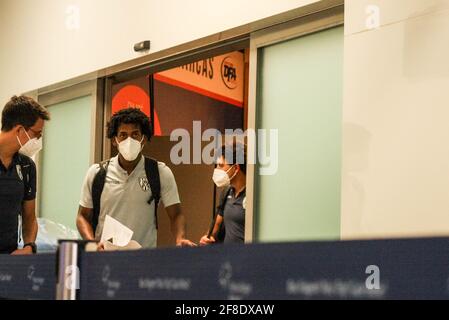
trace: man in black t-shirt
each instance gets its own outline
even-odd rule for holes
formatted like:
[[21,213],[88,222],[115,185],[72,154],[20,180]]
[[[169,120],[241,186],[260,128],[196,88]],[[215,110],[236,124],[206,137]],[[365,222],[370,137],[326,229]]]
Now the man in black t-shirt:
[[[45,121],[51,118],[45,108],[29,97],[21,96],[14,96],[5,106],[2,112],[0,139],[0,253],[7,254],[29,254],[36,253],[36,247],[35,243],[38,227],[35,213],[36,183],[36,168],[32,158],[42,147],[42,133]],[[19,215],[22,215],[22,230],[24,245],[23,249],[18,249],[18,227]]]
[[[218,242],[224,242],[225,244],[234,243],[244,243],[245,220],[246,202],[246,144],[235,142],[229,145],[224,145],[221,149],[220,155],[217,160],[217,165],[214,171],[213,180],[219,188],[225,187],[221,194],[220,200],[211,229],[208,234],[203,236],[200,240],[200,245],[207,245]],[[220,233],[224,233],[224,238],[219,240]],[[224,229],[224,232],[220,231]]]

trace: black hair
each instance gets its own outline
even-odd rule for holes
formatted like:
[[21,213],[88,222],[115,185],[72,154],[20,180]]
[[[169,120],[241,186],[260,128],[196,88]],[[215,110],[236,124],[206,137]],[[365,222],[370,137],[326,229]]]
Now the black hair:
[[153,134],[152,126],[148,116],[139,109],[135,108],[126,108],[128,109],[123,109],[115,113],[107,124],[107,136],[110,140],[118,134],[118,130],[121,124],[135,124],[139,126],[142,134],[146,136],[149,142]]
[[5,106],[2,112],[1,131],[6,132],[12,130],[16,125],[21,125],[27,130],[33,126],[40,119],[46,120],[50,120],[50,114],[46,109],[33,99],[29,97],[21,95],[23,96],[13,96],[10,100]]
[[229,144],[222,145],[221,149],[219,150],[218,157],[223,156],[227,163],[231,165],[235,164],[239,165],[241,171],[246,175],[247,155],[247,148],[245,144],[237,141],[233,140],[233,142]]

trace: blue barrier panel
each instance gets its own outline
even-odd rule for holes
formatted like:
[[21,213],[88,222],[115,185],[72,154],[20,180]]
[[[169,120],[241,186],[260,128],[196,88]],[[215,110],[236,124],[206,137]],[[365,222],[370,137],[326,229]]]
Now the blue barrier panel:
[[54,254],[41,254],[30,256],[16,256],[0,255],[0,299],[27,299],[48,300],[55,299],[56,281],[56,275],[55,271],[56,263],[56,258]]
[[182,248],[104,253],[83,253],[81,263],[81,299],[179,299],[183,300],[200,299],[382,299],[449,299],[448,283],[449,273],[449,239],[445,238],[427,239],[296,243],[243,245],[217,245],[201,248]]

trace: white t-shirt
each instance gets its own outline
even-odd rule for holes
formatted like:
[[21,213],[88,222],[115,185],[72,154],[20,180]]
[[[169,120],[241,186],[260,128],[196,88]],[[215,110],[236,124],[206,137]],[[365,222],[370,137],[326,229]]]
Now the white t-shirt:
[[[154,201],[148,204],[151,192],[146,175],[144,164],[145,160],[143,156],[133,171],[130,175],[121,167],[118,160],[118,156],[111,158],[108,168],[106,179],[100,202],[100,212],[97,229],[95,235],[96,240],[100,240],[106,215],[107,214],[114,218],[134,232],[132,239],[138,242],[145,248],[154,248],[157,244],[157,231],[155,223],[154,206]],[[161,188],[161,200],[165,207],[180,203],[178,191],[175,179],[171,169],[161,162],[158,162]],[[95,176],[99,170],[99,164],[94,164],[89,168],[82,187],[80,205],[86,208],[93,208],[92,191],[92,184]]]

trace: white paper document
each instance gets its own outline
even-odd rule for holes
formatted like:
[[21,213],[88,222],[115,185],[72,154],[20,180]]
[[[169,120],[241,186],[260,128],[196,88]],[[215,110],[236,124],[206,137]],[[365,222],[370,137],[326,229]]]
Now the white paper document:
[[112,244],[116,246],[124,247],[128,245],[131,240],[133,235],[133,231],[115,219],[108,215],[106,215],[102,234],[101,238],[101,242],[104,243],[108,241]]

